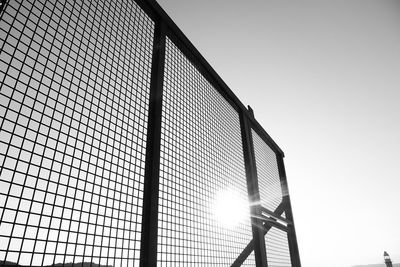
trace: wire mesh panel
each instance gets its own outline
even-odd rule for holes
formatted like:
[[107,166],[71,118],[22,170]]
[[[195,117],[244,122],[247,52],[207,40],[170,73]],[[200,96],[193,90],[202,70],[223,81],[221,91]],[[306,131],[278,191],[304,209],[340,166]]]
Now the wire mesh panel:
[[54,263],[71,263],[88,262],[111,266],[137,266],[139,257],[144,165],[152,46],[154,24],[144,12],[132,1],[25,1],[9,1],[1,18],[0,37],[0,127],[0,261],[6,261],[27,265],[50,265]]
[[242,264],[241,266],[250,266],[248,267],[253,266],[253,267],[255,266],[254,259],[255,259],[254,250],[253,250],[249,256],[247,258]]
[[275,152],[270,148],[254,130],[252,130],[252,134],[254,146],[256,164],[260,196],[261,204],[266,208],[272,211],[274,211],[282,201],[282,192],[279,173],[277,161]]
[[265,237],[265,240],[267,252],[268,267],[292,267],[289,248],[288,243],[287,237],[287,233],[283,231],[273,227],[268,232]]
[[[158,266],[228,266],[232,264],[252,238],[243,155],[239,118],[238,114],[199,72],[171,40],[167,38],[164,83],[161,148],[158,239]],[[254,255],[248,261],[248,266],[254,266]]]

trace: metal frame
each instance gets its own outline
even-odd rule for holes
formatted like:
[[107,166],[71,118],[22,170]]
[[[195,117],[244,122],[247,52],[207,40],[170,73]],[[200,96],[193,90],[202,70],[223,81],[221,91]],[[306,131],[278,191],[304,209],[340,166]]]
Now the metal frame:
[[155,32],[153,46],[153,50],[152,69],[150,91],[150,99],[149,114],[147,138],[144,193],[143,202],[142,236],[141,243],[141,257],[140,266],[156,266],[157,240],[157,231],[153,230],[158,228],[158,202],[159,182],[160,150],[161,126],[163,85],[164,69],[163,63],[165,60],[165,43],[166,41],[165,26],[162,22],[155,25]]
[[[241,124],[243,148],[245,161],[246,172],[248,188],[249,200],[250,203],[260,203],[260,198],[258,185],[257,172],[254,152],[253,141],[250,130],[250,127],[246,115],[254,116],[251,110],[248,115],[242,111],[241,116]],[[251,204],[250,208],[253,236],[253,247],[255,254],[256,262],[256,266],[267,266],[267,259],[263,228],[263,221],[261,211],[261,204]],[[246,255],[242,253],[232,266],[240,266],[248,256],[250,253]]]
[[[284,158],[284,153],[273,141],[261,126],[254,120],[254,116],[250,108],[250,118],[252,127],[250,127],[258,133],[263,140],[275,153],[277,162],[282,193],[282,200],[279,206],[273,211],[269,210],[264,207],[260,207],[262,213],[265,213],[264,226],[264,236],[273,227],[277,228],[287,233],[291,262],[292,266],[301,267],[301,265],[295,229],[291,204],[290,199],[289,192],[283,158]],[[286,214],[286,218],[281,217],[284,212]]]
[[284,165],[283,156],[277,155],[278,166],[281,180],[281,184],[283,193],[283,198],[282,202],[286,205],[285,213],[288,221],[290,222],[287,227],[288,227],[287,234],[289,244],[292,266],[301,266],[299,251],[297,242],[297,238],[295,228],[292,210],[287,182],[285,169]]
[[[258,203],[260,199],[258,187],[257,169],[254,156],[254,147],[250,129],[254,129],[274,151],[277,158],[282,188],[282,192],[288,192],[285,172],[283,162],[284,153],[274,141],[255,119],[253,111],[249,106],[248,110],[240,101],[215,71],[182,32],[172,20],[156,2],[149,0],[148,2],[152,11],[157,14],[156,27],[160,24],[166,27],[165,36],[168,36],[192,62],[196,67],[239,113],[242,133],[243,149],[248,187],[249,201],[253,203]],[[255,253],[257,267],[262,266],[267,266],[266,245],[264,241],[264,236],[272,226],[287,232],[288,239],[289,243],[292,266],[297,267],[301,266],[291,208],[289,195],[284,193],[281,205],[273,212],[267,210],[260,205],[251,205],[253,235],[253,239],[238,257],[232,266],[240,266],[254,249]],[[150,240],[154,242],[150,247],[156,247],[158,238],[154,237]],[[269,216],[263,218],[262,211],[267,211]],[[154,185],[151,187],[154,198],[154,190],[158,187]],[[286,219],[280,217],[284,211],[286,215]],[[157,252],[153,251],[153,259],[156,258]],[[151,265],[142,265],[143,266],[156,266],[156,261]],[[158,130],[149,128],[149,133]],[[157,212],[152,219],[156,222]],[[276,221],[286,222],[285,226]],[[146,264],[150,263],[150,261],[145,261]],[[155,152],[150,150],[151,154]]]
[[[247,109],[198,51],[161,7],[154,0],[134,0],[154,20],[155,24],[151,72],[150,97],[147,136],[144,182],[143,211],[141,245],[140,266],[157,267],[157,240],[159,183],[160,161],[161,121],[162,113],[164,67],[165,61],[165,46],[167,37],[171,39],[176,45],[195,66],[202,75],[208,80],[239,114],[240,120],[242,142],[245,165],[249,201],[254,204],[250,205],[253,239],[232,264],[232,266],[241,266],[254,249],[257,267],[268,266],[266,246],[264,237],[273,226],[287,233],[291,262],[293,267],[301,267],[296,235],[286,176],[283,159],[284,153],[256,120],[251,108]],[[253,129],[276,154],[283,197],[279,206],[273,211],[267,209],[260,204],[260,196],[253,140],[251,130]],[[281,217],[284,212],[287,218]],[[5,2],[3,0],[1,8]]]

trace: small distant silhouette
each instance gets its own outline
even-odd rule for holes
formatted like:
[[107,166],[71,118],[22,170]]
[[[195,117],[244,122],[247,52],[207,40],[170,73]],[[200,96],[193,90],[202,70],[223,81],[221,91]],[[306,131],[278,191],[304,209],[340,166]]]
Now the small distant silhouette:
[[389,255],[385,250],[384,253],[384,260],[387,267],[393,267],[392,262]]

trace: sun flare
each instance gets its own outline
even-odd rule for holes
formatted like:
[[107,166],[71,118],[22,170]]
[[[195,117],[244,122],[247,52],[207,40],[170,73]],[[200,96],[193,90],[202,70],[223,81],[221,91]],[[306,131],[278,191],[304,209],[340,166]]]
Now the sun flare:
[[247,199],[238,192],[232,189],[225,189],[218,192],[216,196],[215,201],[213,204],[213,213],[216,221],[224,227],[230,229],[234,228],[247,219],[249,215],[249,209]]

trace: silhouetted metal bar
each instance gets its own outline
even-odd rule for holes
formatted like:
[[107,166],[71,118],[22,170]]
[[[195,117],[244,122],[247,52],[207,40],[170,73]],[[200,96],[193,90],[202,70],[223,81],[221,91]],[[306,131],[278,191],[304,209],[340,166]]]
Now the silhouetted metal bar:
[[[278,206],[274,212],[276,214],[281,214],[285,211],[286,207],[286,203],[282,202],[281,202],[279,206]],[[273,226],[276,227],[274,224],[267,222],[265,222],[264,225],[264,234],[265,236],[268,232]],[[287,228],[285,229],[280,228],[278,224],[278,228],[282,230],[287,232],[288,230]]]
[[140,267],[155,267],[157,264],[157,239],[158,217],[159,177],[160,153],[161,127],[163,83],[164,74],[165,54],[166,28],[163,22],[156,23],[153,47],[153,51],[152,68],[150,90],[149,116],[147,138],[146,153],[144,190],[143,205],[143,215],[142,226]]
[[271,227],[274,227],[281,230],[285,232],[288,232],[288,227],[281,224],[276,221],[277,220],[271,219],[267,219],[264,224],[265,226],[269,226],[268,230],[265,232],[267,233]]
[[[258,187],[257,173],[255,159],[253,143],[250,126],[249,127],[248,116],[247,112],[240,112],[240,117],[242,140],[245,164],[247,182],[250,205],[251,221],[252,225],[253,241],[253,245],[255,254],[256,264],[257,267],[261,267],[268,266],[267,259],[264,235],[263,230],[263,223],[261,217],[260,201],[260,197]],[[239,265],[232,265],[235,266],[241,266]]]
[[287,224],[291,224],[292,222],[282,217],[275,212],[272,212],[264,207],[261,207],[262,212],[268,214],[268,216],[269,216],[277,220],[277,221],[281,221]]
[[252,239],[249,243],[231,266],[232,267],[238,267],[242,265],[247,258],[252,252],[254,249],[254,243]]
[[286,206],[285,213],[287,219],[293,223],[288,225],[288,230],[287,234],[290,253],[292,267],[301,267],[301,265],[296,235],[295,228],[292,211],[291,203],[289,195],[284,164],[283,157],[282,155],[277,155],[277,160],[279,173],[280,177],[283,196],[283,200]]
[[[236,267],[241,266],[254,249],[254,243],[253,238],[231,266],[232,267]],[[281,202],[275,210],[274,213],[275,214],[278,216],[280,216],[285,210],[285,203]],[[272,225],[269,225],[265,223],[263,223],[263,227],[262,228],[263,232],[263,236],[265,236],[272,227]],[[263,207],[260,208],[263,209]]]

